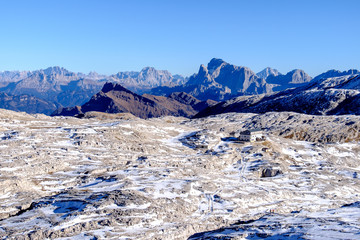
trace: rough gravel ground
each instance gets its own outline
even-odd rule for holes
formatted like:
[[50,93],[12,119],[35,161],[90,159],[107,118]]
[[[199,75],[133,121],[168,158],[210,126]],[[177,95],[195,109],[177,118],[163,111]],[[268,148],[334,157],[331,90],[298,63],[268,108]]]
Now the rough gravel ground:
[[[88,119],[51,117],[0,110],[0,237],[14,239],[152,239],[213,239],[220,238],[249,239],[263,237],[279,239],[291,236],[295,239],[356,239],[360,230],[359,195],[360,149],[358,136],[359,116],[335,116],[317,117],[294,113],[240,114],[226,114],[195,120],[170,117],[144,120],[126,115],[95,115]],[[230,138],[235,132],[254,127],[264,127],[267,135],[266,141],[253,143],[239,143]],[[278,170],[278,175],[271,177],[260,177],[264,169]]]

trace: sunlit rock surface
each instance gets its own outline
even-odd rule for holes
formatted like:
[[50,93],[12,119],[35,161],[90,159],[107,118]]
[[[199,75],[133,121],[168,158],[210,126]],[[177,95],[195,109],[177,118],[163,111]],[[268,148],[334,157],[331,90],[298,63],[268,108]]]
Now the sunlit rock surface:
[[[359,154],[358,133],[349,131],[360,123],[358,116],[313,116],[291,113],[268,113],[263,115],[235,113],[193,120],[171,117],[144,120],[125,114],[110,115],[104,114],[94,114],[82,119],[59,117],[52,118],[42,115],[29,115],[0,109],[0,238],[21,239],[153,239],[214,239],[218,238],[255,239],[262,237],[302,239],[357,239],[360,227],[359,188]],[[266,142],[240,143],[232,137],[236,132],[255,127],[265,128]],[[264,169],[278,170],[277,174],[261,177]],[[320,137],[330,131],[334,141],[325,141]]]

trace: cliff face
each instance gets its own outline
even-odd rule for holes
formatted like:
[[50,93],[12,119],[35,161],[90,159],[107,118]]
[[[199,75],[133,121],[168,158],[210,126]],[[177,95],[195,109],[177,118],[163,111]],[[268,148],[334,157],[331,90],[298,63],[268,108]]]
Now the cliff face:
[[313,79],[302,70],[296,69],[284,75],[280,73],[275,69],[267,68],[257,74],[247,67],[232,65],[220,59],[214,58],[209,62],[207,66],[201,65],[197,74],[192,75],[186,83],[182,85],[174,87],[158,87],[153,89],[151,93],[158,95],[168,95],[174,92],[180,92],[182,91],[192,95],[199,99],[204,100],[210,99],[218,101],[227,100],[235,96],[252,95],[267,93],[269,93],[299,86],[312,80]]
[[185,92],[201,100],[211,99],[217,101],[227,99],[234,95],[239,95],[258,94],[266,92],[269,87],[263,79],[259,77],[252,71],[249,68],[232,65],[220,59],[213,58],[207,65],[201,65],[197,74],[192,75],[186,83],[180,86],[170,88],[168,87],[159,87],[152,90],[152,94],[163,95],[168,95],[174,92]]

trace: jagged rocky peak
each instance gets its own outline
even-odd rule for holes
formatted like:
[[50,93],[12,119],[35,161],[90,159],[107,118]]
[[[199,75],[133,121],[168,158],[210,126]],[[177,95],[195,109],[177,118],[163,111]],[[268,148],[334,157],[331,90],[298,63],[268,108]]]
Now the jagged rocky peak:
[[0,71],[0,82],[16,82],[29,76],[32,73],[29,71]]
[[198,75],[203,75],[208,74],[208,68],[203,64],[201,64],[198,72]]
[[143,75],[147,77],[150,75],[150,76],[154,76],[154,75],[158,74],[158,72],[155,68],[151,67],[145,67],[138,73],[141,75]]
[[208,69],[205,65],[201,64],[199,69],[198,73],[191,76],[187,84],[192,85],[198,85],[210,83],[212,82],[212,80],[209,74]]
[[296,85],[305,83],[309,82],[313,79],[301,69],[295,69],[285,74],[287,75],[281,75],[279,74],[278,76],[270,75],[267,77],[266,82],[270,84],[276,84],[279,86],[273,90],[278,91],[283,90],[290,87],[294,87]]
[[208,63],[207,68],[205,65],[201,65],[197,74],[192,75],[186,85],[181,88],[174,91],[184,91],[201,100],[212,99],[216,101],[225,99],[232,95],[242,94],[254,94],[263,93],[266,89],[266,82],[262,79],[256,76],[256,74],[250,69],[245,67],[233,65],[226,62],[221,59],[214,58]]
[[256,75],[261,78],[266,79],[270,76],[275,76],[282,75],[277,69],[269,68],[271,67],[266,67],[265,69],[257,73]]
[[360,74],[360,71],[356,69],[350,69],[347,71],[345,71],[345,75],[347,75]]
[[146,67],[142,69],[139,74],[139,79],[143,81],[153,82],[151,83],[156,84],[160,83],[172,81],[170,80],[173,78],[171,74],[166,70],[156,70],[155,68],[151,67]]
[[64,75],[68,76],[71,75],[75,75],[75,73],[73,73],[62,67],[56,66],[52,67],[49,67],[44,70],[43,69],[44,74],[49,75],[47,76],[54,75]]
[[140,72],[140,76],[141,74],[153,77],[163,76],[168,78],[172,78],[173,77],[171,73],[169,71],[165,70],[158,70],[153,67],[147,67],[143,68]]
[[360,71],[356,69],[349,69],[348,71],[344,71],[342,72],[338,70],[332,69],[317,76],[313,79],[316,80],[325,79],[330,78],[343,76],[347,75],[351,75],[360,74]]
[[110,81],[118,82],[127,88],[131,90],[140,94],[146,92],[146,89],[162,86],[173,86],[181,84],[185,82],[185,78],[179,75],[174,76],[166,70],[157,70],[153,67],[145,67],[139,72],[132,71],[124,72],[119,72],[116,74],[109,77]]
[[[149,74],[152,73],[156,73],[157,72],[159,71],[155,69],[154,67],[144,67],[141,71],[141,72]],[[160,71],[161,71],[160,69],[159,72]]]
[[132,92],[130,91],[122,86],[123,85],[117,84],[119,83],[106,82],[101,90],[104,94],[105,93],[112,91],[119,91]]
[[95,71],[90,71],[87,75],[80,73],[77,74],[77,75],[88,78],[92,79],[97,80],[108,77],[105,75],[100,74]]
[[212,58],[214,59],[211,59],[207,66],[208,71],[211,72],[212,72],[223,65],[229,64],[221,59],[217,58]]
[[312,80],[312,77],[311,77],[302,70],[300,69],[295,69],[286,74],[287,77],[289,77],[289,83],[303,83],[308,82]]

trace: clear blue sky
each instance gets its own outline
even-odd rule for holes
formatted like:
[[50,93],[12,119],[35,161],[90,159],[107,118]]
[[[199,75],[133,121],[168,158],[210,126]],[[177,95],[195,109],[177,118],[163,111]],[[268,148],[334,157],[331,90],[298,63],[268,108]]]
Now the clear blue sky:
[[76,72],[84,72],[95,71],[106,74],[129,70],[139,71],[146,66],[169,70],[172,74],[181,74],[188,76],[198,71],[200,64],[206,64],[215,56],[235,65],[246,66],[257,72],[268,66],[276,68],[283,74],[295,68],[303,69],[313,77],[329,69],[345,70],[352,68],[360,69],[360,0],[354,0],[238,0],[208,1],[200,0],[142,0],[30,0],[0,0],[0,70],[32,70],[55,66],[61,66]]

